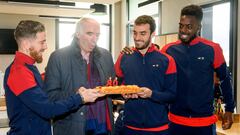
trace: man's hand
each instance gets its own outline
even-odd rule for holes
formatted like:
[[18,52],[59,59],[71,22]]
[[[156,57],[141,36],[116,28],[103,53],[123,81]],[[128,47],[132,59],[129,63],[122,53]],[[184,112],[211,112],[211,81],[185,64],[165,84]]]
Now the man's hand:
[[94,89],[98,91],[98,97],[102,97],[106,95],[107,94],[105,94],[101,92],[97,89]]
[[136,94],[122,94],[123,98],[127,100],[128,99],[132,98],[132,99],[136,98],[134,99],[138,98],[138,95]]
[[130,48],[134,48],[133,47],[129,47],[127,46],[122,49],[124,50],[121,50],[121,53],[128,54],[132,54],[134,51]]
[[230,129],[233,123],[232,112],[228,112],[226,111],[223,117],[222,124],[222,128],[223,130]]
[[139,88],[144,92],[142,92],[138,93],[138,96],[142,98],[150,98],[152,94],[152,90],[148,88],[144,87]]
[[95,102],[95,100],[99,97],[101,97],[105,95],[106,94],[99,93],[99,90],[95,89],[87,89],[83,87],[80,87],[80,89],[78,91],[81,96],[82,96],[84,103]]

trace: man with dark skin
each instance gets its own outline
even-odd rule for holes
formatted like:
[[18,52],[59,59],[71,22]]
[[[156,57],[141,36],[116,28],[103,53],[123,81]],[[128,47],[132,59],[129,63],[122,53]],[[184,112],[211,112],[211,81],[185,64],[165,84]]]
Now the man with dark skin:
[[[178,73],[177,74],[177,97],[174,103],[170,107],[169,119],[171,121],[169,126],[170,134],[175,135],[213,135],[214,127],[214,123],[218,120],[214,114],[213,116],[214,84],[213,82],[214,70],[221,82],[220,87],[221,87],[226,105],[225,108],[225,112],[222,123],[223,130],[231,128],[233,122],[232,117],[232,113],[235,107],[232,90],[231,79],[220,45],[218,44],[198,36],[199,32],[201,29],[201,23],[203,15],[201,7],[194,5],[190,5],[182,8],[179,25],[179,40],[175,42],[165,45],[162,49],[162,51],[172,56],[175,60]],[[125,48],[125,53],[130,51]]]

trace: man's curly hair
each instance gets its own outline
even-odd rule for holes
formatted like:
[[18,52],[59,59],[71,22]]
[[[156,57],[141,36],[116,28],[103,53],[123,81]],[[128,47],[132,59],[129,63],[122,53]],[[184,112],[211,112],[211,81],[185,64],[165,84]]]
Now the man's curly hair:
[[150,16],[146,15],[141,15],[143,16],[140,16],[136,19],[134,23],[136,24],[134,25],[148,24],[150,25],[150,30],[152,34],[154,32],[156,28],[156,24],[154,19]]
[[200,23],[202,20],[203,16],[203,12],[201,7],[197,5],[191,5],[184,7],[181,11],[181,16],[187,15],[188,16],[192,16],[196,17],[196,18]]

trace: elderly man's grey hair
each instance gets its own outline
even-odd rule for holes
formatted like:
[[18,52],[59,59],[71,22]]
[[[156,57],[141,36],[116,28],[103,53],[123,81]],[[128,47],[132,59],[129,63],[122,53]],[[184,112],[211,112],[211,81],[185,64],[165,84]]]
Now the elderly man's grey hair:
[[94,22],[98,23],[95,19],[87,17],[84,17],[80,19],[76,24],[76,26],[74,35],[75,37],[77,33],[81,33],[84,28],[84,23],[89,22]]

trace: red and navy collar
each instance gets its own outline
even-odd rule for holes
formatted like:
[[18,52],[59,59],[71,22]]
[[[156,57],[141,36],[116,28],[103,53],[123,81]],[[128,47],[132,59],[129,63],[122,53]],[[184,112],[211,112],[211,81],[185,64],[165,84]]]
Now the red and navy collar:
[[[156,44],[151,43],[151,44],[146,53],[145,54],[148,53],[152,52],[156,50],[158,50],[156,46],[154,45]],[[139,50],[137,50],[134,46],[133,50],[139,52],[140,54]],[[143,54],[143,55],[144,55],[144,54]]]
[[157,48],[155,45],[155,44],[152,43],[150,47],[148,49],[147,53],[152,52],[158,49]]
[[[201,40],[202,42],[202,38],[198,36],[198,37],[195,38],[188,44],[185,45],[190,45],[190,46],[198,44]],[[179,39],[180,42],[178,43],[182,43],[181,39],[180,41]]]
[[20,64],[26,64],[33,65],[35,62],[35,60],[31,57],[21,52],[17,51],[16,52],[15,58],[14,62],[16,62]]

